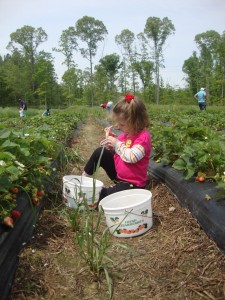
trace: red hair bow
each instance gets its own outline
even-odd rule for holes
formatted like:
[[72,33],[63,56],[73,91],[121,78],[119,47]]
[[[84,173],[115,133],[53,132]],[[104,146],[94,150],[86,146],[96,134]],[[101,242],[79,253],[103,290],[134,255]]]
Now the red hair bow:
[[125,94],[125,99],[127,103],[128,103],[132,102],[130,101],[134,99],[134,95],[130,94]]

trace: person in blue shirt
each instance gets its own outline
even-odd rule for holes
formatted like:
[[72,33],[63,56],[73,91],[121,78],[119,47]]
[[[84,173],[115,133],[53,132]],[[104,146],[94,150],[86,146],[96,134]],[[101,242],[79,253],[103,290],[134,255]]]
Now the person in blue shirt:
[[206,110],[206,101],[207,95],[205,91],[205,88],[201,88],[199,92],[194,95],[194,98],[198,100],[198,104],[200,109],[200,111]]

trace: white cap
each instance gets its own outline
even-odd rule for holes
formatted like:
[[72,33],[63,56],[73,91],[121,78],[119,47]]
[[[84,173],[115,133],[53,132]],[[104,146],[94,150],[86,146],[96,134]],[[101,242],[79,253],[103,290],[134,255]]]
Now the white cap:
[[206,89],[204,88],[199,89],[202,91],[203,91]]

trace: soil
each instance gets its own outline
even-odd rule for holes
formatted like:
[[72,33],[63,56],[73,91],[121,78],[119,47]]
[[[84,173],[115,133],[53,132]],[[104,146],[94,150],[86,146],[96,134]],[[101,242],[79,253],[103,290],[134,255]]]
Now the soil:
[[[215,299],[219,300],[225,299],[225,256],[207,236],[189,212],[180,206],[176,198],[164,183],[150,179],[150,189],[153,195],[152,200],[152,207],[154,215],[152,228],[146,233],[140,236],[131,238],[118,238],[112,235],[112,244],[107,254],[113,260],[108,266],[112,291],[112,299],[116,300],[125,299],[134,300],[145,299],[163,300],[180,299]],[[23,299],[34,300],[41,299],[62,300],[89,299],[102,300],[109,299],[107,282],[103,272],[97,277],[95,273],[91,271],[86,263],[82,258],[80,251],[75,239],[75,234],[68,221],[65,212],[65,206],[62,202],[61,187],[62,177],[66,174],[81,174],[84,165],[92,152],[99,144],[104,135],[103,126],[95,120],[91,115],[81,128],[79,134],[72,139],[70,145],[70,154],[80,157],[75,163],[68,162],[67,166],[58,177],[54,185],[54,191],[47,196],[45,205],[42,211],[32,239],[21,252],[15,280],[8,300],[19,300]],[[102,170],[99,174],[99,179],[107,185],[111,185],[110,181]],[[117,246],[118,243],[128,246],[130,251]],[[105,219],[102,226],[106,227]]]

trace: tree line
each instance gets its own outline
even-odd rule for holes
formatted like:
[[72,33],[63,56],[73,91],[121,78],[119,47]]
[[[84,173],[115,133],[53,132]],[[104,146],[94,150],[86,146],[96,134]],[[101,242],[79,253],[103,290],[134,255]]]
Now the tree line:
[[[75,25],[63,30],[59,39],[58,45],[51,50],[63,53],[66,69],[59,84],[54,67],[54,59],[52,54],[44,51],[38,51],[38,47],[47,40],[48,36],[42,28],[36,28],[26,25],[10,34],[10,41],[7,47],[8,53],[5,57],[0,56],[0,107],[15,105],[15,101],[19,98],[26,99],[31,106],[43,106],[47,107],[68,106],[75,103],[79,104],[96,105],[108,99],[116,99],[120,93],[132,92],[139,95],[148,103],[189,103],[191,96],[202,86],[206,87],[212,104],[224,104],[225,62],[225,31],[222,35],[212,30],[196,35],[195,39],[199,52],[193,52],[192,56],[185,60],[182,69],[185,74],[187,85],[184,89],[176,89],[163,82],[160,71],[164,66],[164,46],[169,36],[175,34],[175,28],[171,20],[166,17],[162,19],[155,17],[148,17],[143,32],[136,35],[128,29],[122,30],[120,34],[115,36],[115,42],[120,50],[120,54],[114,53],[105,56],[100,59],[97,65],[93,65],[93,60],[97,53],[99,45],[105,40],[108,32],[103,22],[92,17],[85,16],[75,22]],[[84,70],[79,69],[75,60],[76,52],[80,52],[83,58],[89,61],[89,67]]]

